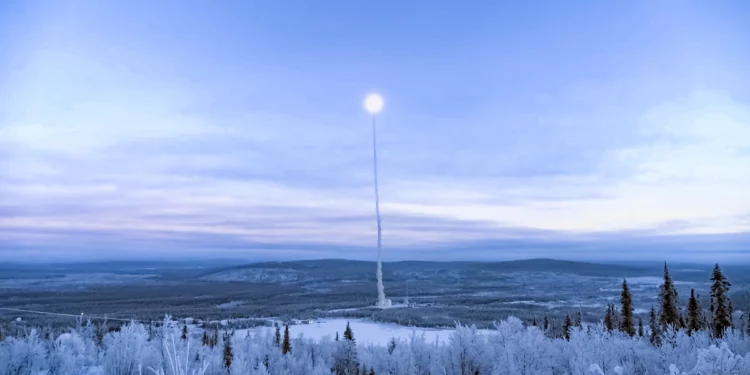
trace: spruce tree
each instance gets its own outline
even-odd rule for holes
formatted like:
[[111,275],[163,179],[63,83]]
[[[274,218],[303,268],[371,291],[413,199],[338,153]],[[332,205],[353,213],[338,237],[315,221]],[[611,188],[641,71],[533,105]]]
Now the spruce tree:
[[711,288],[711,300],[713,308],[712,330],[715,338],[722,338],[724,335],[726,330],[731,327],[731,322],[729,314],[729,301],[728,292],[731,285],[721,271],[718,264],[716,264],[710,280],[713,282]]
[[340,333],[336,332],[335,341],[339,342],[337,341],[339,341],[339,334]]
[[280,347],[281,343],[281,337],[280,328],[277,324],[275,331],[275,337],[274,341],[276,346],[279,347]]
[[395,351],[397,344],[395,337],[393,337],[389,342],[387,349],[389,354],[393,354],[394,350]]
[[285,355],[291,352],[291,344],[289,334],[289,328],[288,323],[285,327],[283,342],[282,349],[282,354]]
[[639,317],[638,320],[638,335],[639,337],[643,337],[644,335],[644,330],[643,323],[641,317]]
[[564,338],[568,341],[570,340],[570,331],[572,324],[570,316],[566,314],[563,325],[562,330],[563,328],[563,334]]
[[626,333],[630,336],[634,336],[636,332],[634,325],[633,308],[632,297],[626,280],[623,280],[622,286],[621,299],[621,312],[622,316],[619,327],[619,331]]
[[691,289],[691,293],[690,298],[688,303],[687,314],[688,318],[687,325],[687,334],[690,335],[694,332],[700,331],[702,327],[700,306],[697,298],[695,295],[694,289]]
[[375,375],[375,372],[373,367],[371,367],[370,370],[369,375]]
[[548,331],[549,327],[549,321],[546,312],[543,321],[543,329],[545,332]]
[[356,344],[353,333],[348,322],[344,335],[344,340],[338,344],[337,352],[334,355],[334,365],[333,372],[338,375],[345,375],[356,374],[359,367]]
[[355,341],[354,339],[353,332],[350,327],[349,322],[347,322],[347,324],[346,328],[344,332],[344,337],[345,339],[353,342]]
[[613,325],[613,330],[619,328],[620,324],[620,318],[618,310],[615,306],[614,304],[610,304],[611,308],[612,319]]
[[604,325],[607,331],[610,332],[614,329],[614,325],[613,306],[610,304],[608,304],[607,309],[607,311],[604,318]]
[[209,338],[206,330],[204,330],[202,338],[202,345],[204,346],[208,346],[209,344]]
[[537,322],[535,316],[533,316],[532,322],[532,326],[536,327],[537,326]]
[[229,369],[232,363],[233,357],[233,352],[231,344],[231,337],[229,334],[225,334],[224,337],[223,359],[225,368]]
[[182,329],[181,340],[186,341],[187,341],[188,329],[187,331],[187,326],[184,322]]
[[649,341],[655,346],[661,345],[661,328],[657,321],[657,315],[653,306],[652,305],[650,313],[650,323],[649,321],[650,329],[650,336]]
[[579,310],[575,313],[575,317],[573,322],[573,326],[577,327],[581,327],[582,325],[582,314],[581,310]]
[[680,319],[677,307],[677,294],[666,263],[665,261],[664,268],[664,279],[663,283],[660,287],[660,313],[659,320],[662,330],[666,330],[667,327],[670,326],[676,329],[680,327]]

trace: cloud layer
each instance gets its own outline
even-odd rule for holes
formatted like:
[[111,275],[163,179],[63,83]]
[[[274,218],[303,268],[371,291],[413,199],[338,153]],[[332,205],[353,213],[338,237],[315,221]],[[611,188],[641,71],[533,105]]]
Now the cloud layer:
[[[619,40],[608,54],[580,46],[577,56],[560,55],[560,66],[510,65],[527,80],[514,81],[499,70],[495,77],[478,77],[470,67],[477,58],[490,70],[503,54],[475,49],[459,53],[461,64],[448,57],[432,57],[424,69],[406,56],[393,37],[393,46],[371,45],[382,52],[379,70],[341,49],[335,55],[307,52],[296,62],[287,59],[282,47],[269,51],[270,31],[228,23],[220,32],[224,44],[202,39],[180,44],[181,33],[187,32],[187,14],[167,22],[162,34],[138,23],[129,27],[129,39],[115,31],[123,24],[104,25],[95,17],[110,14],[99,8],[51,17],[28,5],[8,28],[20,38],[7,46],[18,58],[1,66],[0,116],[0,259],[100,259],[146,257],[219,257],[265,258],[372,257],[375,230],[369,121],[358,102],[368,90],[379,87],[386,95],[386,109],[378,123],[384,244],[393,251],[389,258],[501,259],[543,256],[576,259],[672,259],[678,255],[697,260],[750,259],[750,95],[724,78],[726,69],[748,77],[735,68],[738,61],[750,62],[746,48],[736,43],[731,21],[713,35],[675,24],[662,40],[647,42],[639,34],[621,35],[627,23],[602,31]],[[517,29],[528,42],[541,38],[548,50],[502,42],[518,62],[547,58],[555,52],[553,40],[529,33],[520,23]],[[247,55],[224,56],[244,44],[284,63],[266,64]],[[702,8],[675,13],[704,25],[715,25],[715,15]],[[160,53],[158,43],[141,42],[149,37],[168,38],[171,34],[176,50]],[[617,55],[630,52],[652,60],[641,65],[616,62]],[[717,43],[688,47],[680,42],[692,36]],[[576,60],[588,61],[590,72],[565,68]],[[687,60],[662,73],[660,64],[679,57]],[[581,29],[565,24],[571,38],[583,38]],[[443,46],[456,52],[472,37]],[[27,36],[16,34],[31,23],[40,26]],[[197,57],[192,62],[179,61],[180,53]],[[376,85],[365,76],[385,77]],[[440,77],[441,70],[451,72],[455,78]],[[99,34],[86,33],[86,28],[98,27]],[[534,81],[537,72],[550,79]]]

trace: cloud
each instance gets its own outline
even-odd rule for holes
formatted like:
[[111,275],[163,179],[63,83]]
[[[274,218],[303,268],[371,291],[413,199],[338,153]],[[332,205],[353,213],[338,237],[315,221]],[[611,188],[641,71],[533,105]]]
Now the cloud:
[[[65,231],[80,232],[70,238],[76,245],[95,233],[125,233],[129,241],[144,237],[151,244],[186,243],[185,239],[203,236],[215,242],[213,247],[202,240],[203,248],[254,248],[256,243],[286,247],[324,246],[365,248],[371,245],[374,226],[369,149],[365,141],[352,141],[351,129],[325,128],[304,130],[294,127],[284,130],[295,119],[287,119],[269,127],[229,128],[205,126],[194,119],[182,127],[181,116],[159,122],[181,124],[164,127],[141,124],[140,128],[158,129],[145,135],[135,129],[90,132],[83,139],[76,133],[39,125],[6,127],[0,205],[0,229],[16,233],[13,244],[36,243],[30,239],[47,231],[61,237]],[[397,247],[435,246],[486,241],[514,236],[547,254],[557,247],[585,252],[580,244],[566,242],[565,234],[649,232],[651,236],[749,232],[750,201],[743,187],[750,186],[750,160],[748,108],[724,95],[698,92],[691,96],[653,108],[641,120],[638,130],[642,140],[630,146],[605,150],[595,168],[578,170],[572,169],[551,173],[505,173],[494,177],[469,169],[456,174],[468,159],[456,159],[442,177],[431,170],[411,171],[410,163],[404,163],[407,174],[383,174],[381,191],[387,245]],[[391,146],[392,156],[408,160],[413,153],[429,160],[443,150],[427,147],[420,150]],[[501,155],[496,151],[482,156],[489,160]],[[289,137],[296,129],[304,137]],[[504,242],[500,247],[509,248],[516,245]],[[392,158],[390,168],[400,167]],[[86,126],[98,129],[94,120]],[[551,236],[550,243],[539,240]]]
[[[750,104],[737,86],[745,72],[718,57],[742,57],[741,39],[724,38],[726,18],[708,19],[709,10],[687,8],[673,17],[695,16],[702,28],[663,28],[655,22],[631,36],[633,14],[606,24],[567,25],[568,19],[541,20],[535,29],[509,19],[493,34],[474,35],[477,43],[460,42],[444,47],[456,53],[455,57],[439,56],[415,34],[394,29],[345,53],[333,53],[355,34],[336,37],[314,27],[314,18],[305,17],[305,24],[340,45],[306,43],[308,33],[290,28],[263,39],[265,22],[246,22],[255,15],[221,9],[195,17],[218,27],[186,38],[190,9],[168,20],[143,14],[123,24],[116,9],[88,6],[64,15],[43,14],[30,9],[6,27],[23,38],[12,44],[14,60],[0,63],[0,247],[95,256],[128,248],[153,248],[167,254],[190,248],[191,256],[235,251],[342,256],[372,248],[374,231],[370,120],[361,110],[360,96],[376,87],[385,94],[386,108],[378,119],[381,193],[386,245],[413,257],[464,248],[476,257],[517,254],[595,254],[597,248],[628,254],[623,244],[643,240],[644,246],[674,246],[665,239],[689,238],[707,251],[750,231]],[[585,43],[562,49],[552,42],[581,39],[608,48],[606,53]],[[525,43],[510,42],[496,35],[521,35]],[[413,36],[410,47],[398,43],[406,33]],[[590,29],[605,33],[590,39]],[[364,25],[358,20],[341,29]],[[614,37],[627,39],[610,47]],[[709,36],[699,30],[720,30]],[[224,12],[241,15],[224,19]]]

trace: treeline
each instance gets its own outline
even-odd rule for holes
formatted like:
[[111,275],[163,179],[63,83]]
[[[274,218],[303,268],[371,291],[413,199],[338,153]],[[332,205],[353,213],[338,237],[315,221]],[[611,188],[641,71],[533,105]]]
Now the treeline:
[[[634,316],[633,297],[626,279],[623,280],[619,308],[609,303],[601,323],[608,332],[617,330],[632,337],[636,336],[643,337],[647,334],[652,345],[661,345],[666,336],[674,336],[675,332],[684,331],[688,336],[700,331],[706,331],[715,339],[722,339],[728,330],[738,329],[750,336],[750,316],[746,312],[735,322],[733,305],[729,295],[730,284],[717,263],[708,279],[711,281],[709,310],[704,310],[700,302],[700,295],[692,288],[685,308],[680,308],[679,297],[666,262],[664,265],[663,282],[659,287],[658,306],[651,306],[648,324],[648,329],[644,329],[643,318]],[[577,312],[573,316],[569,314],[565,315],[559,330],[551,323],[545,314],[542,326],[543,331],[552,337],[569,339],[571,327],[581,327],[581,313]],[[534,317],[530,324],[537,327],[538,323]]]

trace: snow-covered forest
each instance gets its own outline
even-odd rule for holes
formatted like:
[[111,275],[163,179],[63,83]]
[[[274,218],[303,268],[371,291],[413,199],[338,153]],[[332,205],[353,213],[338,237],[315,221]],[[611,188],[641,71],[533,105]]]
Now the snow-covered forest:
[[633,315],[632,301],[627,283],[623,281],[620,306],[609,306],[598,323],[578,322],[574,315],[565,318],[558,333],[554,333],[551,322],[546,320],[525,324],[514,316],[500,321],[490,333],[458,324],[447,342],[429,342],[415,333],[407,340],[393,340],[386,346],[357,344],[357,333],[347,326],[319,340],[290,336],[287,327],[279,327],[275,333],[206,329],[167,317],[158,325],[130,322],[108,332],[103,325],[81,319],[66,332],[58,333],[43,329],[31,329],[20,334],[4,335],[0,344],[0,374],[157,374],[172,375],[195,374],[404,374],[456,375],[500,374],[750,374],[750,326],[745,319],[734,319],[742,312],[734,311],[727,293],[731,285],[716,267],[712,275],[711,304],[708,310],[701,307],[694,293],[683,309],[665,265],[664,282],[660,290],[660,306],[655,307],[646,321]]

